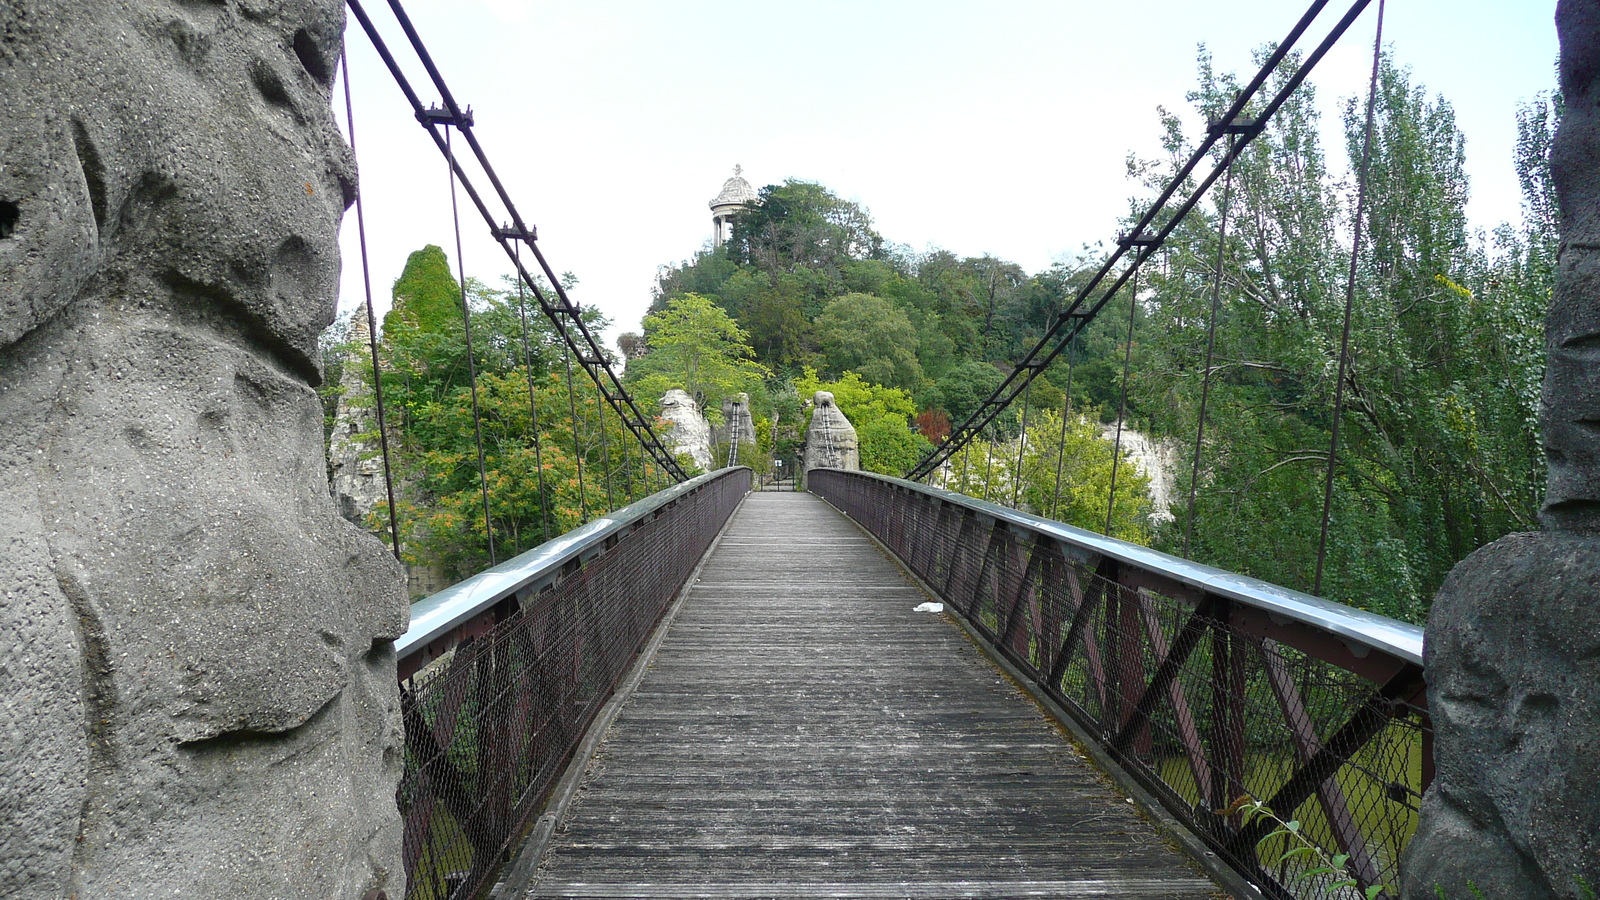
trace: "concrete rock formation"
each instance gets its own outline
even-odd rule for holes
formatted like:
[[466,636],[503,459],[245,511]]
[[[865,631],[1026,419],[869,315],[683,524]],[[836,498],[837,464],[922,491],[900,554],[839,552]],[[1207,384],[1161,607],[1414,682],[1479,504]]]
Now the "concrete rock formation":
[[1406,897],[1433,900],[1442,886],[1446,897],[1528,898],[1580,898],[1576,876],[1600,886],[1600,690],[1600,543],[1591,535],[1549,530],[1508,536],[1480,550],[1456,566],[1441,589],[1429,619],[1426,650],[1431,714],[1435,730],[1436,780],[1422,803],[1422,820],[1402,867]]
[[331,118],[330,93],[344,22],[337,0],[243,0],[143,4],[15,0],[0,6],[0,427],[0,897],[15,898],[109,897],[358,898],[374,888],[403,893],[395,790],[402,758],[393,644],[408,622],[401,571],[379,542],[342,520],[330,502],[322,446],[317,337],[334,316],[338,225],[354,191],[354,166]]
[[711,429],[691,396],[681,389],[670,389],[660,400],[662,417],[673,424],[662,437],[668,448],[674,454],[687,453],[702,470],[710,471],[714,468],[711,447]]
[[[328,443],[329,487],[336,509],[344,519],[374,535],[388,547],[391,539],[384,516],[374,528],[373,513],[388,500],[381,445],[375,436],[377,428],[375,402],[371,381],[370,335],[365,301],[353,312],[349,336],[349,350],[341,370],[340,393]],[[405,562],[408,595],[416,600],[442,590],[452,583],[441,563]],[[412,485],[401,479],[394,486],[398,503],[403,506],[407,500],[415,500]],[[413,540],[426,528],[421,523],[411,522],[410,531]]]
[[1547,365],[1541,416],[1549,475],[1541,532],[1507,536],[1458,563],[1436,597],[1427,628],[1427,665],[1437,776],[1422,804],[1421,825],[1404,858],[1402,895],[1412,899],[1479,896],[1542,900],[1583,897],[1579,878],[1600,889],[1600,429],[1600,365],[1595,354],[1600,344],[1600,0],[1562,0],[1556,8],[1566,109],[1550,156],[1561,213],[1562,241],[1556,287],[1546,322]]
[[756,433],[750,410],[748,393],[741,392],[723,400],[722,407],[724,425],[719,430],[718,438],[724,444],[734,441],[743,444],[756,442]]
[[381,451],[378,440],[364,436],[375,434],[376,425],[366,304],[364,300],[352,315],[350,333],[350,349],[341,371],[339,396],[328,448],[331,494],[341,516],[361,528],[368,529],[368,519],[372,511],[387,500]]
[[835,403],[831,392],[817,391],[813,399],[813,409],[805,445],[803,468],[806,473],[815,468],[835,468],[849,470],[860,470],[859,446],[856,430]]

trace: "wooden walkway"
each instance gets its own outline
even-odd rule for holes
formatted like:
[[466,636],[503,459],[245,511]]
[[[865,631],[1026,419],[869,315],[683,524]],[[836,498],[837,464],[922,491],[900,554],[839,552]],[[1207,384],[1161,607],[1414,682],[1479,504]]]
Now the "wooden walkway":
[[1028,897],[1207,898],[1224,896],[1102,781],[1033,705],[942,616],[913,609],[928,598],[846,518],[810,494],[756,493],[748,497],[701,573],[652,665],[607,734],[531,886],[530,898],[1016,898]]

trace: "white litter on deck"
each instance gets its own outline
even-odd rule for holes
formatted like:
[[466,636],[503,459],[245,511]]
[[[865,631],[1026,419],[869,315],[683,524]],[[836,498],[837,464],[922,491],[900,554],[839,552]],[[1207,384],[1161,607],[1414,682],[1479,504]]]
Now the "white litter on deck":
[[943,603],[933,602],[924,602],[914,608],[914,611],[921,612],[942,613],[944,609]]

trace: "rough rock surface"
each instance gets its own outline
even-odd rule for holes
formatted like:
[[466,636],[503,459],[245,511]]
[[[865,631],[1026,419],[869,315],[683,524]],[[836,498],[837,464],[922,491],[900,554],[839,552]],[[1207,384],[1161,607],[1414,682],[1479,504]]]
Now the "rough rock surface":
[[[1175,482],[1174,474],[1179,464],[1179,448],[1175,442],[1168,441],[1154,442],[1146,435],[1124,424],[1121,436],[1121,446],[1137,467],[1149,480],[1149,490],[1151,505],[1149,519],[1152,524],[1174,521],[1171,506]],[[1101,426],[1100,437],[1108,442],[1116,441],[1116,424]]]
[[815,468],[834,468],[859,471],[860,465],[858,437],[855,429],[838,407],[831,392],[817,391],[813,399],[813,409],[806,439],[803,466],[805,473]]
[[1426,650],[1430,706],[1436,732],[1436,780],[1422,803],[1419,828],[1403,862],[1403,896],[1414,899],[1477,896],[1534,900],[1583,897],[1579,878],[1600,889],[1600,428],[1600,198],[1600,0],[1562,0],[1557,6],[1561,83],[1567,106],[1550,156],[1563,222],[1556,288],[1546,323],[1547,370],[1543,393],[1542,423],[1549,475],[1541,533],[1512,535],[1481,549],[1455,567],[1435,600],[1428,624]]
[[1474,897],[1469,882],[1489,898],[1579,898],[1577,875],[1600,886],[1600,689],[1600,544],[1592,536],[1553,531],[1509,536],[1473,554],[1454,569],[1438,595],[1428,626],[1427,664],[1437,764],[1436,780],[1423,803],[1423,824],[1408,850],[1405,867],[1407,896],[1432,900],[1442,885],[1446,897]]
[[367,530],[369,516],[380,504],[388,502],[380,443],[363,435],[373,435],[377,428],[371,379],[370,332],[366,316],[366,305],[364,300],[353,314],[349,338],[351,349],[342,368],[340,380],[341,387],[328,448],[331,494],[341,516],[359,527]]
[[113,897],[358,898],[372,888],[403,892],[395,795],[401,747],[392,643],[408,617],[400,571],[379,543],[340,518],[329,499],[322,449],[316,337],[332,319],[338,270],[337,227],[354,189],[353,165],[331,119],[330,92],[344,22],[336,0],[244,0],[141,4],[18,0],[0,5],[0,787],[0,895],[9,898]]
[[724,425],[720,428],[719,440],[725,444],[732,441],[736,441],[742,444],[755,443],[756,433],[750,410],[748,393],[741,392],[723,400],[722,409]]
[[688,393],[680,389],[670,389],[660,400],[662,417],[672,424],[663,437],[669,450],[674,453],[687,453],[702,470],[709,471],[714,468],[710,443],[711,431],[709,425],[701,414],[698,406]]

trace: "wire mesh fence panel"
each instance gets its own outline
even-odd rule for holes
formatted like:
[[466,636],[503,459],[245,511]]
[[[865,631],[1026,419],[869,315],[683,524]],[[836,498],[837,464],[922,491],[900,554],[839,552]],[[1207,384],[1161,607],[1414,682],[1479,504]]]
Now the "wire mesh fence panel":
[[1420,632],[1392,621],[915,483],[855,472],[812,471],[812,489],[872,533],[1043,693],[1053,699],[1100,748],[1228,864],[1272,898],[1364,897],[1368,887],[1395,898],[1400,854],[1416,829],[1417,803],[1431,775],[1431,744],[1420,661]]
[[727,470],[663,492],[674,496],[667,502],[646,501],[613,514],[610,530],[592,530],[587,545],[569,534],[550,543],[574,542],[571,552],[551,558],[548,569],[516,569],[517,559],[502,566],[516,572],[520,586],[499,596],[473,599],[485,611],[411,649],[434,656],[424,666],[401,658],[405,761],[397,798],[404,822],[403,856],[410,899],[445,900],[479,895],[521,836],[590,725],[717,534],[749,488],[748,469]]

